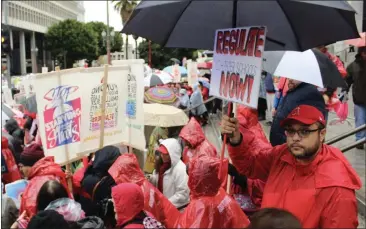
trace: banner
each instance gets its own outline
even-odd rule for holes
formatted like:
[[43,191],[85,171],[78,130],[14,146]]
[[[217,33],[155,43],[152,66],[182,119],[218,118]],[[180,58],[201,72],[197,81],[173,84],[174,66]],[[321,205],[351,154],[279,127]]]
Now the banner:
[[[35,79],[35,87],[39,120],[39,125],[42,142],[46,156],[55,156],[56,162],[63,164],[68,163],[78,158],[84,153],[94,152],[99,149],[100,133],[100,125],[102,113],[101,105],[102,101],[104,73],[104,67],[97,67],[95,68],[80,68],[48,73],[38,74]],[[145,148],[144,130],[143,95],[143,61],[139,60],[135,66],[113,66],[109,67],[107,83],[105,110],[104,137],[104,146],[120,144],[129,145],[135,148],[141,149]],[[130,83],[132,75],[136,84]]]
[[266,34],[266,28],[261,26],[251,26],[253,27],[230,28],[217,30],[215,34],[215,41],[210,91],[210,95],[215,96],[230,101],[240,103],[253,108],[257,108],[262,67],[262,55],[264,50]]
[[197,72],[198,74],[197,62],[196,62],[189,60],[187,63],[188,78],[188,82],[189,86],[193,86],[198,80],[198,76]]

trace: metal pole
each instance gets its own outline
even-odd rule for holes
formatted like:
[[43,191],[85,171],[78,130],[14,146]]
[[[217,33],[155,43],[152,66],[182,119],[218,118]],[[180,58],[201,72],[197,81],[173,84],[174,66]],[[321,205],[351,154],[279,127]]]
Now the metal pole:
[[340,135],[325,142],[325,144],[328,144],[329,145],[339,141],[343,139],[348,137],[349,136],[361,131],[366,130],[366,124],[363,124],[363,125],[351,130],[351,131],[345,133]]
[[[3,9],[4,9],[4,20],[5,28],[6,30],[10,31],[10,28],[8,24],[8,12],[9,8],[8,1],[1,1]],[[10,55],[8,54],[6,54],[7,64],[7,72],[6,76],[8,84],[8,88],[11,88],[11,62]],[[10,49],[12,52],[12,44],[11,45]],[[12,35],[11,37],[8,38],[12,39]],[[9,31],[9,36],[10,36],[10,32]],[[12,43],[12,40],[11,42]]]
[[106,1],[107,5],[107,28],[106,35],[107,41],[106,39],[107,47],[107,58],[109,66],[111,64],[110,49],[110,39],[109,24],[109,1]]
[[359,145],[366,143],[366,138],[362,138],[364,139],[361,139],[351,144],[341,148],[340,150],[344,153],[358,146]]

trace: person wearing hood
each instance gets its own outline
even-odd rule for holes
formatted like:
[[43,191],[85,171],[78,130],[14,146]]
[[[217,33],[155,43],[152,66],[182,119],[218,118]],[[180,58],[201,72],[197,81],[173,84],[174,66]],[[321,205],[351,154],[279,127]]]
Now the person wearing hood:
[[141,187],[136,184],[130,183],[122,183],[112,188],[112,199],[114,207],[115,216],[117,221],[117,228],[150,228],[145,226],[148,222],[150,226],[153,225],[151,228],[164,228],[160,222],[150,216],[150,214],[144,211],[144,195]]
[[2,172],[1,178],[3,183],[6,184],[11,183],[13,182],[21,179],[21,175],[16,162],[12,153],[10,149],[9,148],[8,139],[2,136],[1,141],[1,151],[5,164],[7,168],[7,172],[3,171]]
[[24,131],[20,128],[18,123],[15,119],[11,118],[12,119],[7,120],[4,127],[7,132],[21,143],[21,145],[24,145]]
[[189,190],[187,182],[188,182],[188,176],[186,172],[186,165],[180,160],[182,151],[181,146],[177,140],[173,138],[162,140],[160,145],[157,151],[159,152],[162,161],[162,165],[160,166],[159,171],[154,170],[153,174],[150,177],[150,182],[156,186],[160,192],[164,194],[174,206],[179,209],[185,206],[189,203]]
[[5,131],[2,131],[2,137],[3,137],[7,138],[8,142],[9,149],[10,149],[13,155],[17,165],[18,163],[19,165],[20,155],[23,151],[23,147],[20,141],[16,139],[11,135]]
[[[121,154],[118,148],[114,146],[106,146],[101,149],[95,152],[94,161],[86,168],[83,179],[82,178],[81,185],[82,189],[86,191],[90,195],[92,200],[95,201],[101,200],[107,197],[110,197],[111,186],[115,185],[114,179],[109,176],[108,170]],[[96,188],[97,183],[98,187]]]
[[187,165],[193,158],[194,157],[203,154],[213,157],[217,157],[217,153],[216,149],[206,138],[201,126],[195,118],[191,118],[187,125],[183,127],[179,135],[179,137],[183,140],[185,147],[184,146],[183,157],[183,162]]
[[[106,146],[101,149],[97,150],[95,153],[94,161],[91,161],[87,167],[83,167],[80,172],[78,170],[76,174],[78,176],[73,179],[73,185],[82,188],[79,191],[80,195],[78,196],[78,200],[81,204],[83,209],[87,216],[91,216],[96,215],[101,217],[99,214],[100,210],[98,207],[98,202],[106,198],[110,198],[111,194],[111,187],[115,185],[114,179],[109,175],[108,170],[116,160],[121,154],[118,148],[114,146]],[[83,176],[79,177],[83,170],[85,171]],[[76,180],[80,181],[80,185],[75,183]]]
[[[357,53],[356,58],[347,68],[348,75],[346,81],[348,85],[347,93],[352,85],[352,93],[354,104],[355,125],[358,127],[366,123],[366,95],[365,91],[366,87],[366,47],[360,47],[358,50],[358,55]],[[356,140],[358,140],[366,138],[366,130],[356,133]],[[364,145],[362,144],[356,147],[359,149],[364,149]]]
[[221,182],[218,175],[220,164],[220,159],[203,155],[194,159],[189,166],[189,180],[188,184],[191,192],[191,202],[179,218],[175,227],[176,228],[246,228],[249,224],[248,218],[241,209],[237,202],[228,195],[225,190],[221,188]]
[[252,179],[258,179],[266,181],[261,208],[271,207],[284,209],[295,215],[302,224],[303,228],[358,228],[358,214],[355,190],[360,189],[361,183],[359,176],[339,149],[324,144],[326,129],[326,122],[323,114],[318,108],[308,105],[300,105],[291,111],[287,118],[282,121],[281,125],[285,130],[287,138],[285,144],[273,147],[269,144],[257,144],[257,137],[249,130],[240,126],[236,119],[223,116],[221,127],[222,134],[231,134],[228,152],[233,164],[240,173]]
[[186,109],[188,107],[189,103],[189,95],[188,97],[187,90],[183,88],[181,90],[180,88],[179,95],[180,103],[179,108],[182,109]]
[[201,116],[203,116],[203,120],[204,118],[206,123],[207,119],[207,110],[205,105],[203,102],[203,98],[199,85],[200,85],[197,81],[197,83],[193,85],[193,92],[190,98],[189,104],[189,108],[194,108],[190,110],[191,114],[198,119],[201,120]]
[[116,184],[131,183],[139,185],[144,195],[144,210],[151,213],[156,219],[162,223],[168,228],[173,228],[178,217],[180,213],[174,205],[156,188],[146,179],[143,172],[139,166],[138,162],[135,155],[131,154],[122,154],[116,161],[109,170],[109,174],[113,177],[116,182]]
[[20,158],[20,169],[23,175],[29,182],[21,197],[20,213],[26,211],[26,215],[31,218],[36,214],[37,210],[37,196],[41,188],[44,183],[50,180],[58,180],[65,188],[70,198],[72,196],[67,186],[66,177],[60,166],[54,162],[54,157],[52,156],[44,157],[44,153],[41,147],[37,144],[33,144],[25,148]]

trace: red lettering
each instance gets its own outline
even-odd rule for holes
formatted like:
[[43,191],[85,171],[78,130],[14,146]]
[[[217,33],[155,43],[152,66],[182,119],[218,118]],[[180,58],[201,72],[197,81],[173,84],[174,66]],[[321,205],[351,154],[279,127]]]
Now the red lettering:
[[261,27],[258,32],[257,35],[256,39],[255,52],[255,57],[262,57],[262,52],[260,48],[261,47],[263,47],[262,51],[263,49],[264,51],[263,43],[264,45],[264,42],[263,37],[265,32],[265,28],[263,27]]
[[253,56],[254,52],[255,45],[257,33],[258,33],[258,28],[251,28],[249,32],[246,44],[247,56]]
[[245,56],[246,54],[246,50],[244,46],[245,46],[246,33],[246,29],[241,29],[240,33],[240,37],[239,44],[236,50],[236,55],[237,55],[241,54],[239,55]]
[[230,54],[233,55],[236,49],[238,41],[239,29],[238,32],[236,30],[232,30],[230,34]]
[[229,94],[230,98],[233,98],[236,93],[236,88],[237,78],[237,74],[233,73],[231,73],[230,79],[229,90]]
[[216,52],[217,54],[221,54],[222,52],[223,36],[224,35],[222,31],[219,31],[217,35],[216,46]]
[[224,41],[223,48],[223,52],[224,54],[228,54],[229,43],[230,35],[230,31],[225,31],[224,34],[224,39],[223,43]]
[[224,71],[222,71],[221,76],[220,84],[219,93],[220,95],[226,97],[227,92],[226,94],[225,90],[226,82],[226,77]]
[[244,100],[244,96],[246,91],[247,83],[247,77],[244,78],[246,79],[241,78],[238,80],[237,87],[236,99],[238,99],[240,98],[241,102],[242,101]]

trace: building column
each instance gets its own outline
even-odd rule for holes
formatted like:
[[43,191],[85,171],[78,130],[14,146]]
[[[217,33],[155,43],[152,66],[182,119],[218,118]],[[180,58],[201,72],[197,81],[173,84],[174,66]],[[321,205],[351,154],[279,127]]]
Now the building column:
[[27,73],[26,70],[26,62],[25,41],[25,36],[24,31],[20,31],[19,34],[20,56],[20,63],[21,73],[22,75]]
[[38,48],[36,46],[35,32],[33,30],[31,37],[31,57],[32,69],[32,73],[37,73],[37,58]]

